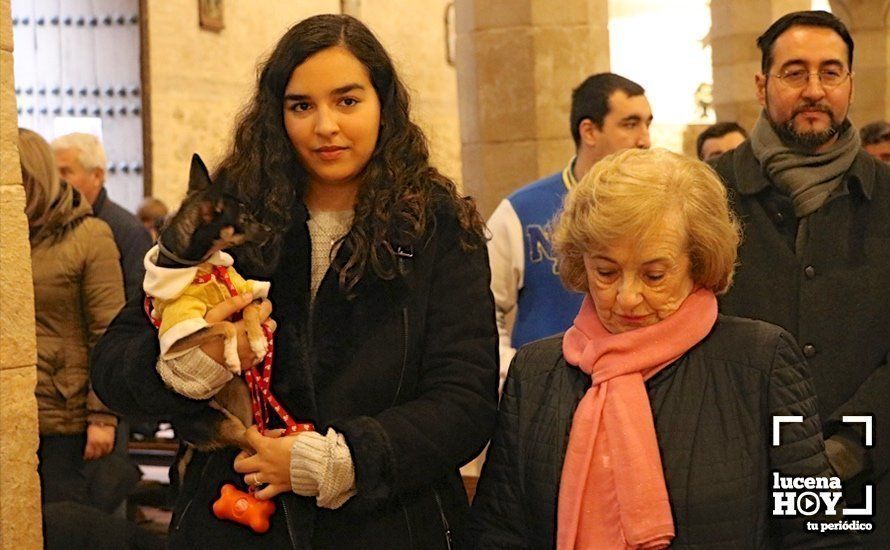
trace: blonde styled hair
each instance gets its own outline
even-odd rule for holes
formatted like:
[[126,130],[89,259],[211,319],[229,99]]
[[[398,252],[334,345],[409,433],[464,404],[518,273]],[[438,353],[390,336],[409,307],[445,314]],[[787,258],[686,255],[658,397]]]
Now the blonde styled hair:
[[567,194],[563,210],[558,216],[552,242],[558,259],[560,277],[568,289],[585,292],[589,290],[583,256],[590,251],[629,236],[641,240],[651,237],[661,221],[678,212],[685,226],[687,249],[691,265],[691,275],[695,284],[721,294],[726,292],[731,284],[741,236],[741,229],[736,217],[730,209],[725,188],[714,171],[703,162],[662,149],[631,149],[605,157]]

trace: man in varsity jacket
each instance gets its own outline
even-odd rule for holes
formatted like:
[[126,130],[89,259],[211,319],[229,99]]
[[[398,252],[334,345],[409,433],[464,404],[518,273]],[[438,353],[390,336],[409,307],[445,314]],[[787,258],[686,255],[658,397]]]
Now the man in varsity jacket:
[[[643,88],[633,81],[612,73],[601,73],[590,76],[573,91],[570,119],[571,129],[577,152],[565,169],[518,189],[501,202],[487,223],[493,237],[488,244],[492,275],[491,288],[495,299],[500,341],[501,385],[517,348],[528,342],[566,330],[570,326],[579,309],[583,296],[563,289],[558,276],[556,262],[551,246],[551,221],[560,208],[567,190],[599,160],[607,155],[626,148],[646,148],[650,146],[649,129],[652,119],[651,109]],[[512,335],[507,329],[505,316],[516,308],[516,314]]]

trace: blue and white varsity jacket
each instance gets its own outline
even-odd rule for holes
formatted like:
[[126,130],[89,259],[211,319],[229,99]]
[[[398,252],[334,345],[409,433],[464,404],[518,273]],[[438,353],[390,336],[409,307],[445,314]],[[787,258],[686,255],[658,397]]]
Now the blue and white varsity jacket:
[[[500,346],[501,385],[505,379],[508,368],[517,348],[526,343],[564,331],[571,326],[580,308],[583,294],[566,290],[560,281],[551,242],[552,220],[561,209],[566,192],[576,183],[573,173],[574,158],[565,169],[518,189],[502,201],[487,222],[492,237],[488,244],[492,276],[491,287],[495,302]],[[506,317],[515,307],[516,313],[512,334],[507,330]]]

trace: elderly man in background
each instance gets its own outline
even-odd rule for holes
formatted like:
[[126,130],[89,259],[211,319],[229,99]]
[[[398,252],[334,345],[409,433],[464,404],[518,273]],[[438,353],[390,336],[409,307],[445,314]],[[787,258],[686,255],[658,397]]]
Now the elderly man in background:
[[105,182],[107,161],[104,149],[100,141],[93,135],[81,133],[73,133],[59,137],[52,142],[56,162],[62,179],[74,186],[89,202],[95,215],[110,225],[120,256],[127,300],[141,294],[144,274],[143,258],[152,244],[151,236],[135,216],[110,199],[104,187]]
[[[845,484],[848,506],[864,509],[864,485],[873,485],[872,514],[855,518],[873,526],[873,532],[862,532],[864,542],[871,548],[890,548],[890,486],[887,475],[890,464],[890,364],[890,285],[885,283],[890,266],[890,168],[867,154],[848,118],[854,85],[852,70],[854,43],[843,23],[830,13],[819,11],[789,13],[775,22],[756,42],[763,53],[761,72],[756,75],[757,96],[763,109],[748,141],[716,160],[715,169],[723,177],[745,229],[734,286],[721,302],[722,313],[768,320],[792,332],[807,359],[814,380],[828,457],[835,472]],[[845,421],[844,416],[872,416],[870,425]],[[866,431],[872,431],[873,445],[865,446]]]
[[734,149],[744,141],[748,136],[747,131],[736,122],[728,121],[717,123],[708,127],[697,137],[696,146],[697,155],[700,160],[708,161],[717,157],[726,152]]
[[886,163],[890,163],[890,123],[883,121],[876,121],[863,126],[860,131],[860,135],[863,146],[866,152],[878,159]]
[[[566,194],[600,159],[619,150],[631,148],[650,148],[649,129],[653,116],[643,88],[633,81],[613,73],[601,73],[590,76],[573,91],[570,119],[570,130],[576,146],[576,153],[565,169],[518,189],[501,202],[488,221],[492,237],[488,244],[492,276],[491,287],[495,300],[499,337],[501,380],[502,385],[511,360],[521,345],[565,330],[570,326],[583,298],[581,294],[567,291],[561,284],[551,244],[551,220],[561,207]],[[512,333],[507,329],[507,316],[515,310],[516,315]]]

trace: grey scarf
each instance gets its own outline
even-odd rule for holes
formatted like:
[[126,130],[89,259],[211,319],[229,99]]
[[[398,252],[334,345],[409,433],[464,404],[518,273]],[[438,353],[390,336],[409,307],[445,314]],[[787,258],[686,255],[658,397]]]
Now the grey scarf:
[[800,253],[806,240],[806,218],[820,208],[833,191],[841,184],[844,175],[850,168],[860,148],[859,134],[848,123],[835,142],[827,151],[818,153],[797,149],[793,149],[783,143],[762,111],[751,133],[751,144],[753,152],[768,179],[779,189],[789,195],[792,199],[796,216],[800,221],[795,249]]

